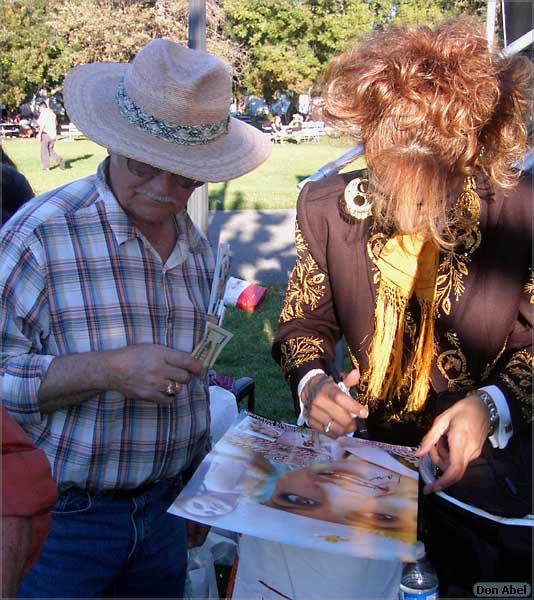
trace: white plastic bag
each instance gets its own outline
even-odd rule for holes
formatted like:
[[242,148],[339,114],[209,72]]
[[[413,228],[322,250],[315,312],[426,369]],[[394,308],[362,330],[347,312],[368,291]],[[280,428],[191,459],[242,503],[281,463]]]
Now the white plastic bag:
[[212,444],[215,445],[233,423],[238,413],[235,395],[229,391],[219,386],[210,386],[209,391],[211,418],[211,430]]
[[211,530],[202,546],[188,550],[188,566],[184,594],[184,598],[219,599],[215,569],[215,564],[231,566],[236,553],[236,545],[235,534],[221,530]]
[[189,550],[188,555],[188,565],[184,593],[184,598],[194,598],[219,599],[213,556],[209,548],[204,545]]

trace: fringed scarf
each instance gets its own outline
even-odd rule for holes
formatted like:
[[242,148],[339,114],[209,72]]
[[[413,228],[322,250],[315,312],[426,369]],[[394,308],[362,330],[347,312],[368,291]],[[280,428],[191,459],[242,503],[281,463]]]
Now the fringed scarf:
[[[439,254],[438,249],[421,234],[398,235],[390,239],[383,248],[376,263],[381,275],[375,307],[375,331],[369,354],[369,370],[370,374],[368,392],[371,398],[387,398],[407,386],[410,390],[406,407],[408,411],[419,410],[423,406],[428,392],[430,369],[434,352],[434,296]],[[419,332],[410,362],[403,374],[403,349],[405,317],[406,307],[414,292],[421,307],[421,316]]]

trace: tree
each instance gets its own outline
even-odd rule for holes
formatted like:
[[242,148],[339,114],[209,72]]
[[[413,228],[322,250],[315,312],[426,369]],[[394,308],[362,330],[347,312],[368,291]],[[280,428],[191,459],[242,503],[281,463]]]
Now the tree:
[[271,99],[277,89],[294,89],[303,83],[305,85],[313,81],[319,64],[305,43],[311,23],[311,16],[300,3],[286,0],[276,0],[272,2],[264,2],[260,0],[231,0],[224,3],[224,7],[227,19],[225,30],[228,36],[248,48],[251,58],[251,63],[244,76],[244,83],[249,90]]
[[149,3],[142,0],[125,1],[113,0],[63,0],[56,3],[47,16],[48,23],[54,30],[57,37],[63,41],[65,46],[61,58],[64,72],[75,65],[93,62],[129,62],[138,50],[153,37],[155,14],[154,7]]
[[[224,30],[225,13],[221,1],[211,0],[206,0],[206,34],[207,50],[226,61],[232,68],[236,80],[240,82],[248,60],[248,51],[242,45],[226,36]],[[156,26],[155,37],[164,37],[183,44],[187,45],[188,35],[188,0],[152,0],[156,13]]]
[[[330,59],[350,46],[358,38],[388,23],[432,23],[444,17],[459,14],[485,15],[486,0],[207,0],[207,50],[226,60],[233,69],[237,83],[270,100],[278,91],[309,92]],[[13,109],[42,86],[53,92],[60,89],[65,75],[71,67],[83,63],[100,61],[129,62],[149,39],[164,37],[187,44],[188,0],[9,0],[0,1],[0,41],[2,45],[0,93],[8,109]]]
[[[429,2],[426,0],[401,0],[388,2],[391,6],[391,23],[396,24],[419,25],[424,24],[430,26],[447,18],[462,16],[471,16],[481,18],[485,17],[485,13],[487,4],[487,0],[436,0]],[[384,5],[389,1],[385,0]]]
[[[188,0],[15,0],[1,3],[0,39],[3,50],[0,59],[2,74],[1,88],[3,100],[9,110],[17,107],[23,99],[35,92],[37,88],[44,87],[50,92],[59,90],[66,74],[71,67],[90,62],[129,62],[144,44],[157,37],[164,37],[187,45]],[[215,0],[207,0],[207,49],[229,62],[239,80],[247,60],[247,51],[222,33],[223,9]]]
[[0,69],[1,73],[0,90],[3,102],[9,111],[14,108],[43,85],[50,87],[56,83],[59,77],[57,61],[63,50],[63,43],[55,38],[53,31],[46,21],[46,17],[52,3],[45,0],[19,0],[11,2],[5,2],[0,5],[0,45],[2,49],[0,56]]
[[250,53],[250,64],[245,73],[244,80],[249,90],[270,100],[278,90],[308,92],[330,59],[345,50],[357,40],[378,28],[390,24],[431,24],[451,16],[462,14],[483,15],[486,0],[268,0],[224,0],[226,19],[226,35],[248,49]]
[[277,90],[291,90],[299,92],[308,92],[326,62],[334,55],[345,49],[354,38],[369,31],[381,17],[380,5],[372,0],[271,0],[267,2],[260,0],[225,0],[226,32],[228,36],[249,49],[251,61],[244,78],[247,88],[271,100]]

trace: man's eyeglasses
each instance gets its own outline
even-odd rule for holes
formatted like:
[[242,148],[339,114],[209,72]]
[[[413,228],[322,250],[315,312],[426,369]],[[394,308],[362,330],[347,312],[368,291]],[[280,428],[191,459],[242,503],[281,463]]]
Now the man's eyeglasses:
[[[148,164],[130,158],[126,158],[127,167],[130,173],[137,177],[145,179],[151,179],[159,175],[164,172],[163,170]],[[188,178],[174,173],[173,176],[181,188],[188,189],[194,189],[204,185],[205,182]]]

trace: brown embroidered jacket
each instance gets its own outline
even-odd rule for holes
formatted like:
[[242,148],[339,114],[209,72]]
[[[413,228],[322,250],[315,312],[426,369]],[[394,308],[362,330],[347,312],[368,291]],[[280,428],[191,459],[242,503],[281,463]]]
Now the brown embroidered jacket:
[[[436,350],[431,373],[431,390],[423,414],[401,413],[406,399],[402,397],[372,405],[369,421],[372,436],[397,442],[417,443],[429,425],[438,406],[444,398],[459,399],[471,390],[484,385],[497,385],[507,398],[515,430],[532,420],[532,327],[534,312],[534,282],[532,274],[532,181],[525,177],[507,197],[502,191],[493,193],[483,176],[476,176],[481,203],[479,220],[469,223],[463,221],[458,225],[461,242],[454,250],[441,252],[436,289]],[[342,194],[349,180],[358,177],[365,181],[366,171],[359,171],[332,177],[324,181],[307,185],[300,194],[297,206],[296,239],[297,261],[289,281],[273,352],[291,386],[297,411],[296,389],[301,378],[312,368],[328,370],[324,356],[334,357],[336,344],[343,335],[353,364],[360,368],[362,396],[364,400],[370,341],[373,334],[375,297],[380,274],[373,263],[389,237],[388,233],[377,230],[371,217],[359,221],[347,214]],[[413,339],[417,329],[418,303],[413,300],[408,307],[406,340]]]

